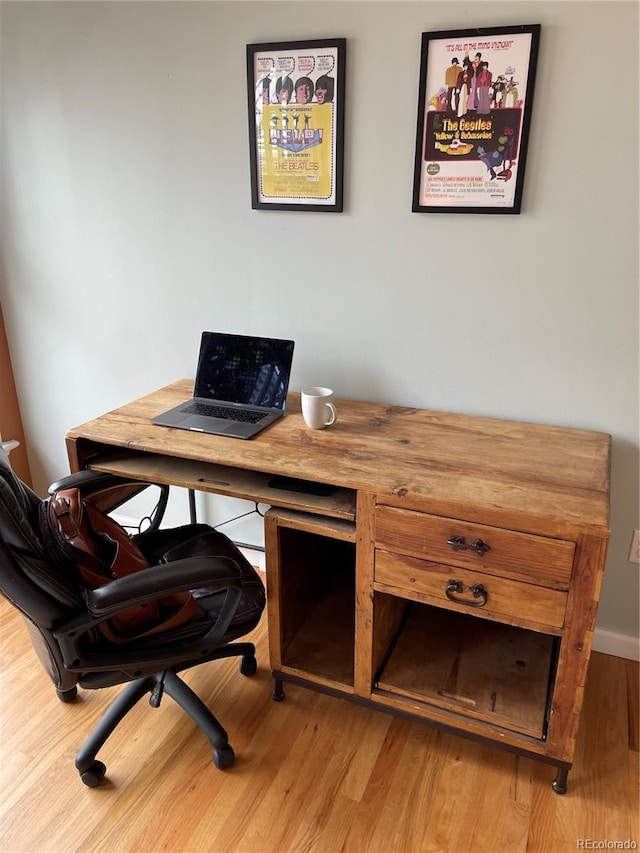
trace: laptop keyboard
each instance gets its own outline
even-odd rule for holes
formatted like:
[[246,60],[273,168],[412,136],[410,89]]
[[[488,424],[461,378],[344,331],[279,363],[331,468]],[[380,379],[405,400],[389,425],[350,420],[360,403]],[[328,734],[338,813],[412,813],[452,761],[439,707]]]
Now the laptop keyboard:
[[266,413],[220,406],[209,405],[196,402],[192,402],[183,411],[186,413],[221,418],[229,420],[251,423],[256,423],[266,417]]

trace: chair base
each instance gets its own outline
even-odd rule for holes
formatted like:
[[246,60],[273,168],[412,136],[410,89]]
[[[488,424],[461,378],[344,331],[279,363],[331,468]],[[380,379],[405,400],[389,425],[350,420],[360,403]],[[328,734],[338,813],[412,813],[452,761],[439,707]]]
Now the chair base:
[[[226,731],[218,720],[191,688],[172,669],[131,681],[121,692],[111,704],[77,754],[75,764],[83,782],[90,787],[96,787],[101,783],[106,771],[105,765],[96,759],[96,755],[111,734],[126,715],[147,693],[151,694],[149,702],[152,707],[158,707],[165,692],[190,716],[207,737],[213,749],[212,761],[218,769],[226,769],[234,763],[235,756]],[[242,656],[240,670],[243,675],[253,675],[256,671],[255,648],[252,643],[237,643],[219,648],[219,657]]]

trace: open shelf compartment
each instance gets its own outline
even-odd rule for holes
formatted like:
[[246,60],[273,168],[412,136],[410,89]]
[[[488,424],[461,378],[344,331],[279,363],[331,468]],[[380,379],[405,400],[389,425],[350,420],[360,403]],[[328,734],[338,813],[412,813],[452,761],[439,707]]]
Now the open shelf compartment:
[[283,670],[290,670],[352,690],[354,681],[355,585],[355,543],[290,526],[278,527],[278,564],[273,570],[277,571],[280,594],[279,613],[280,657]]
[[[556,651],[556,639],[552,636],[423,604],[402,602],[402,616],[397,619],[397,629],[392,636],[387,629],[391,621],[386,618],[376,630],[387,632],[388,647],[375,688],[406,700],[435,706],[539,739],[545,737],[549,688]],[[389,609],[386,594],[376,593],[376,604],[382,612]],[[379,646],[383,638],[377,636]]]

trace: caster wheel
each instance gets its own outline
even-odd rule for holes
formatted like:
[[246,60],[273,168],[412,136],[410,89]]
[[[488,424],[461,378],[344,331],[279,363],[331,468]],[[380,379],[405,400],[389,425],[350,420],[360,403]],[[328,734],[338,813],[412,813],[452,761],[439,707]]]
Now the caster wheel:
[[235,762],[235,754],[230,744],[228,744],[221,748],[217,748],[213,750],[213,761],[216,767],[221,770],[227,769],[229,767]]
[[56,691],[57,696],[60,701],[65,703],[72,702],[77,696],[78,691],[76,686],[75,686],[65,691],[57,690]]
[[256,674],[257,670],[257,662],[255,656],[243,656],[241,660],[240,667],[240,673],[246,676],[251,676]]
[[93,788],[97,787],[101,784],[106,772],[106,765],[100,761],[94,761],[92,765],[86,770],[80,773],[82,781],[86,786]]

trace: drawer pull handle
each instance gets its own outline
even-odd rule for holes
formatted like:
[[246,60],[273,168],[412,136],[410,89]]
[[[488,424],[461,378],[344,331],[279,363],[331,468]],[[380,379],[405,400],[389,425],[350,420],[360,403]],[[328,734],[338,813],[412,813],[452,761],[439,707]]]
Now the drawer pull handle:
[[464,592],[464,584],[461,580],[450,579],[446,587],[445,592],[448,599],[456,603],[476,607],[481,607],[485,606],[488,600],[488,593],[484,585],[479,583],[471,585],[469,589],[475,599],[481,600],[473,600],[466,598],[459,598],[456,594]]
[[448,539],[447,543],[454,551],[467,550],[473,550],[480,556],[484,556],[491,548],[479,538],[475,540],[470,544],[467,544],[464,536],[456,536]]

